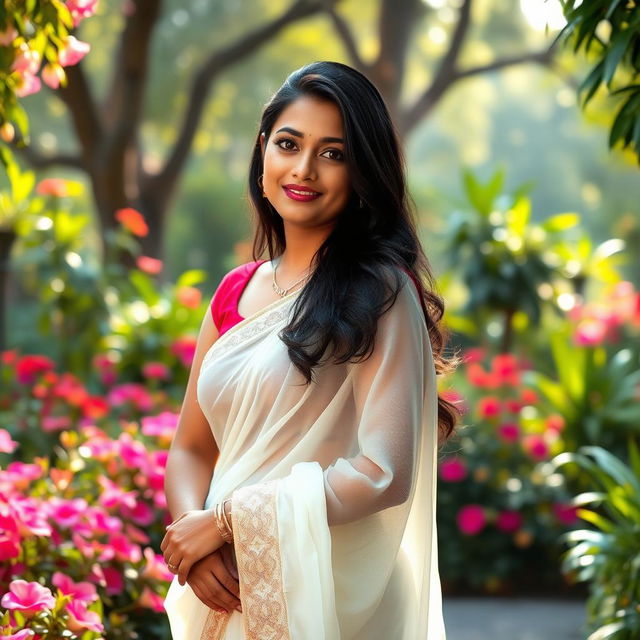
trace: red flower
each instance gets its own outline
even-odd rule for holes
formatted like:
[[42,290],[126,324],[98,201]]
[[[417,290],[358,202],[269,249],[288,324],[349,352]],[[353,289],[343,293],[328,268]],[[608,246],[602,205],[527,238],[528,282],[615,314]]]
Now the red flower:
[[499,415],[501,408],[501,403],[498,397],[492,396],[484,396],[478,403],[478,411],[481,416],[485,418],[490,418]]
[[20,359],[16,366],[16,373],[19,384],[29,385],[33,384],[39,373],[51,371],[55,368],[53,361],[45,356],[37,355],[27,355]]
[[141,213],[132,208],[124,208],[116,210],[115,217],[122,225],[122,226],[133,234],[140,237],[146,236],[148,233],[148,227]]
[[529,434],[523,440],[523,448],[529,456],[535,460],[543,460],[547,458],[549,454],[549,450],[548,446],[542,437],[537,434]]
[[36,188],[36,192],[40,195],[47,195],[61,198],[68,196],[68,185],[66,180],[54,178],[48,178],[39,182]]

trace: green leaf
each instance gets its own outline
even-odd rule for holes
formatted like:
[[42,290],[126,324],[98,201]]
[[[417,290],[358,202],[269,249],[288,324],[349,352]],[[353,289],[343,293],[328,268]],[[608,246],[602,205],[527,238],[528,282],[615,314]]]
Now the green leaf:
[[579,452],[592,456],[600,468],[618,483],[622,485],[627,484],[631,485],[640,495],[640,479],[635,475],[631,469],[610,452],[599,446],[581,446]]
[[586,509],[578,509],[575,514],[580,518],[596,526],[601,530],[610,533],[615,532],[616,528],[614,524],[597,513]]
[[189,270],[180,275],[176,283],[176,288],[193,286],[207,280],[207,274],[204,270],[200,270],[192,269],[194,270]]
[[616,36],[610,44],[610,49],[604,60],[605,64],[603,70],[603,80],[608,87],[611,87],[611,82],[618,66],[635,32],[631,28],[627,28]]
[[545,231],[554,232],[562,231],[580,224],[580,214],[576,213],[560,213],[552,216],[548,218],[540,225]]

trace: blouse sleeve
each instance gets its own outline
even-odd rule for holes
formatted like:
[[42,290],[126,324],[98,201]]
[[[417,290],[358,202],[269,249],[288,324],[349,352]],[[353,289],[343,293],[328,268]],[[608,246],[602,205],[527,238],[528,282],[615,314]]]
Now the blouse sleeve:
[[425,366],[427,358],[432,358],[428,333],[417,291],[411,281],[406,278],[392,307],[380,317],[373,351],[369,358],[361,362],[349,364],[357,420],[358,452],[354,457],[337,459],[323,471],[328,519],[329,525],[343,524],[406,501],[410,498],[422,426],[425,392]]

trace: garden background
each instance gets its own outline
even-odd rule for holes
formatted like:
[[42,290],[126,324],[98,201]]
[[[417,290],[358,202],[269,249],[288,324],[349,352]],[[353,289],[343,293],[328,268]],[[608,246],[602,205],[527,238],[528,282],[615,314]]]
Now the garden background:
[[462,363],[456,372],[440,382],[441,390],[463,407],[462,425],[440,454],[438,515],[440,567],[446,604],[461,596],[575,599],[586,604],[578,638],[640,639],[640,457],[637,444],[640,421],[640,182],[640,9],[631,1],[457,0],[192,1],[30,0],[0,9],[0,325],[0,638],[169,638],[162,602],[170,577],[158,549],[168,518],[162,487],[167,450],[177,423],[200,322],[224,272],[252,258],[245,175],[261,107],[291,71],[315,59],[341,60],[362,70],[379,86],[402,136],[422,241],[447,304],[445,322]]

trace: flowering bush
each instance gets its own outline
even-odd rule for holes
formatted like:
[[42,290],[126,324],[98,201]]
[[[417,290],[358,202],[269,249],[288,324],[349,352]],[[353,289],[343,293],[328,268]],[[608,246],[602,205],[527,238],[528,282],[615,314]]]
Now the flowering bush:
[[568,504],[570,496],[565,487],[563,475],[548,473],[548,459],[565,448],[561,439],[565,420],[558,414],[545,415],[539,411],[538,394],[523,383],[523,372],[532,366],[510,354],[500,354],[490,359],[482,349],[471,349],[466,354],[457,375],[466,378],[458,385],[464,392],[445,391],[451,400],[459,403],[462,395],[467,399],[462,409],[466,418],[458,436],[445,445],[439,462],[438,523],[441,574],[445,589],[480,589],[494,592],[537,587],[560,580],[560,576],[552,561],[561,552],[555,541],[560,532],[576,521],[575,509]]
[[[89,394],[74,376],[55,374],[51,361],[37,356],[18,357],[12,352],[2,353],[2,380],[12,375],[25,387],[17,406],[3,395],[3,423],[10,424],[11,406],[15,411],[11,432],[0,427],[0,629],[27,639],[30,630],[42,638],[128,638],[138,629],[145,629],[145,637],[169,637],[162,604],[171,575],[158,552],[168,517],[163,489],[167,452],[179,415],[170,409],[164,393],[150,393],[140,385],[114,385],[105,397]],[[48,457],[34,455],[27,458],[22,453],[37,428],[38,419],[51,447],[41,449]],[[54,403],[57,421],[44,411]]]

